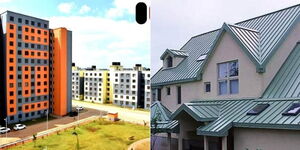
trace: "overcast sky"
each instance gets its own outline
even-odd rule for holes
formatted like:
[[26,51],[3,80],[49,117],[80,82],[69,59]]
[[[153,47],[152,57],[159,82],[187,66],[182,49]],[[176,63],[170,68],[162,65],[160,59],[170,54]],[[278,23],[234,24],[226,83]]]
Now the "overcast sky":
[[161,67],[162,63],[159,58],[166,48],[179,49],[193,36],[216,29],[220,28],[224,22],[233,23],[248,19],[287,7],[295,5],[300,3],[300,0],[152,0],[151,3],[151,65],[152,73],[154,73]]

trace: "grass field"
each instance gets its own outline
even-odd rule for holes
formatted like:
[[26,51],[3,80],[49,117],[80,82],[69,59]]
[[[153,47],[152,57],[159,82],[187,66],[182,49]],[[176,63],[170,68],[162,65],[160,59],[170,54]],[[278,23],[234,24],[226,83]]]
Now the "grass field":
[[73,128],[68,130],[64,132],[59,133],[59,135],[55,134],[47,137],[43,139],[39,139],[34,142],[26,143],[26,144],[11,148],[13,150],[39,150],[43,149],[52,150],[76,150],[76,145],[77,141],[76,136],[71,133],[75,132],[78,133],[79,145],[80,150],[125,150],[132,143],[141,139],[148,138],[150,135],[149,131],[149,127],[122,122],[117,122],[115,123],[103,120],[98,120],[88,124],[79,126],[74,130]]

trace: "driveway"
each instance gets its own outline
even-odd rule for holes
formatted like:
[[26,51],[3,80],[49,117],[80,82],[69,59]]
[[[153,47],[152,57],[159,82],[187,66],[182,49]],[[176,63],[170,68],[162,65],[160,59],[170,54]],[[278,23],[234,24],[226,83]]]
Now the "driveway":
[[118,115],[119,119],[133,123],[144,124],[144,120],[149,126],[150,118],[150,112],[148,111],[132,110],[132,109],[117,107],[119,106],[113,106],[109,105],[92,103],[81,101],[73,100],[72,102],[73,106],[82,106],[86,108],[90,108],[95,109],[101,111],[99,110],[110,112],[118,112]]

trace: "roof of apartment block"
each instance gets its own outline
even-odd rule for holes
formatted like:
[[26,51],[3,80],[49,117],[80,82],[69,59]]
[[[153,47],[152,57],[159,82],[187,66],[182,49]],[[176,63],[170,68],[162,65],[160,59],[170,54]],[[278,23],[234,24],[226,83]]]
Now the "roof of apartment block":
[[[260,16],[240,22],[233,24],[224,23],[220,29],[215,30],[192,37],[180,50],[169,50],[168,48],[161,58],[162,58],[168,53],[175,56],[184,56],[184,60],[175,67],[171,68],[161,69],[152,77],[151,81],[153,86],[192,81],[199,79],[201,79],[201,75],[204,67],[216,47],[224,32],[229,33],[240,46],[243,51],[257,67],[259,72],[263,72],[266,64],[284,40],[294,26],[298,21],[300,10],[300,5],[290,7]],[[206,60],[196,60],[201,56],[207,54]],[[180,52],[180,54],[172,54],[176,52]]]

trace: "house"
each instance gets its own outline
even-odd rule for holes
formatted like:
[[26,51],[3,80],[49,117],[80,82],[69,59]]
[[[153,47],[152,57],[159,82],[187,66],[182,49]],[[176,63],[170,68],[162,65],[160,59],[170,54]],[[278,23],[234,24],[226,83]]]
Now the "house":
[[[160,57],[163,62],[162,68],[151,78],[152,98],[172,112],[167,122],[156,120],[156,124],[160,124],[160,136],[166,136],[162,133],[168,133],[168,139],[173,138],[178,139],[178,149],[233,150],[231,149],[264,150],[279,150],[284,149],[295,150],[299,149],[298,142],[300,138],[300,95],[300,70],[300,4],[290,7],[233,24],[225,23],[219,29],[207,32],[193,37],[179,50],[167,49]],[[167,125],[174,120],[178,121],[179,133],[169,131]],[[151,128],[158,128],[152,124]]]

